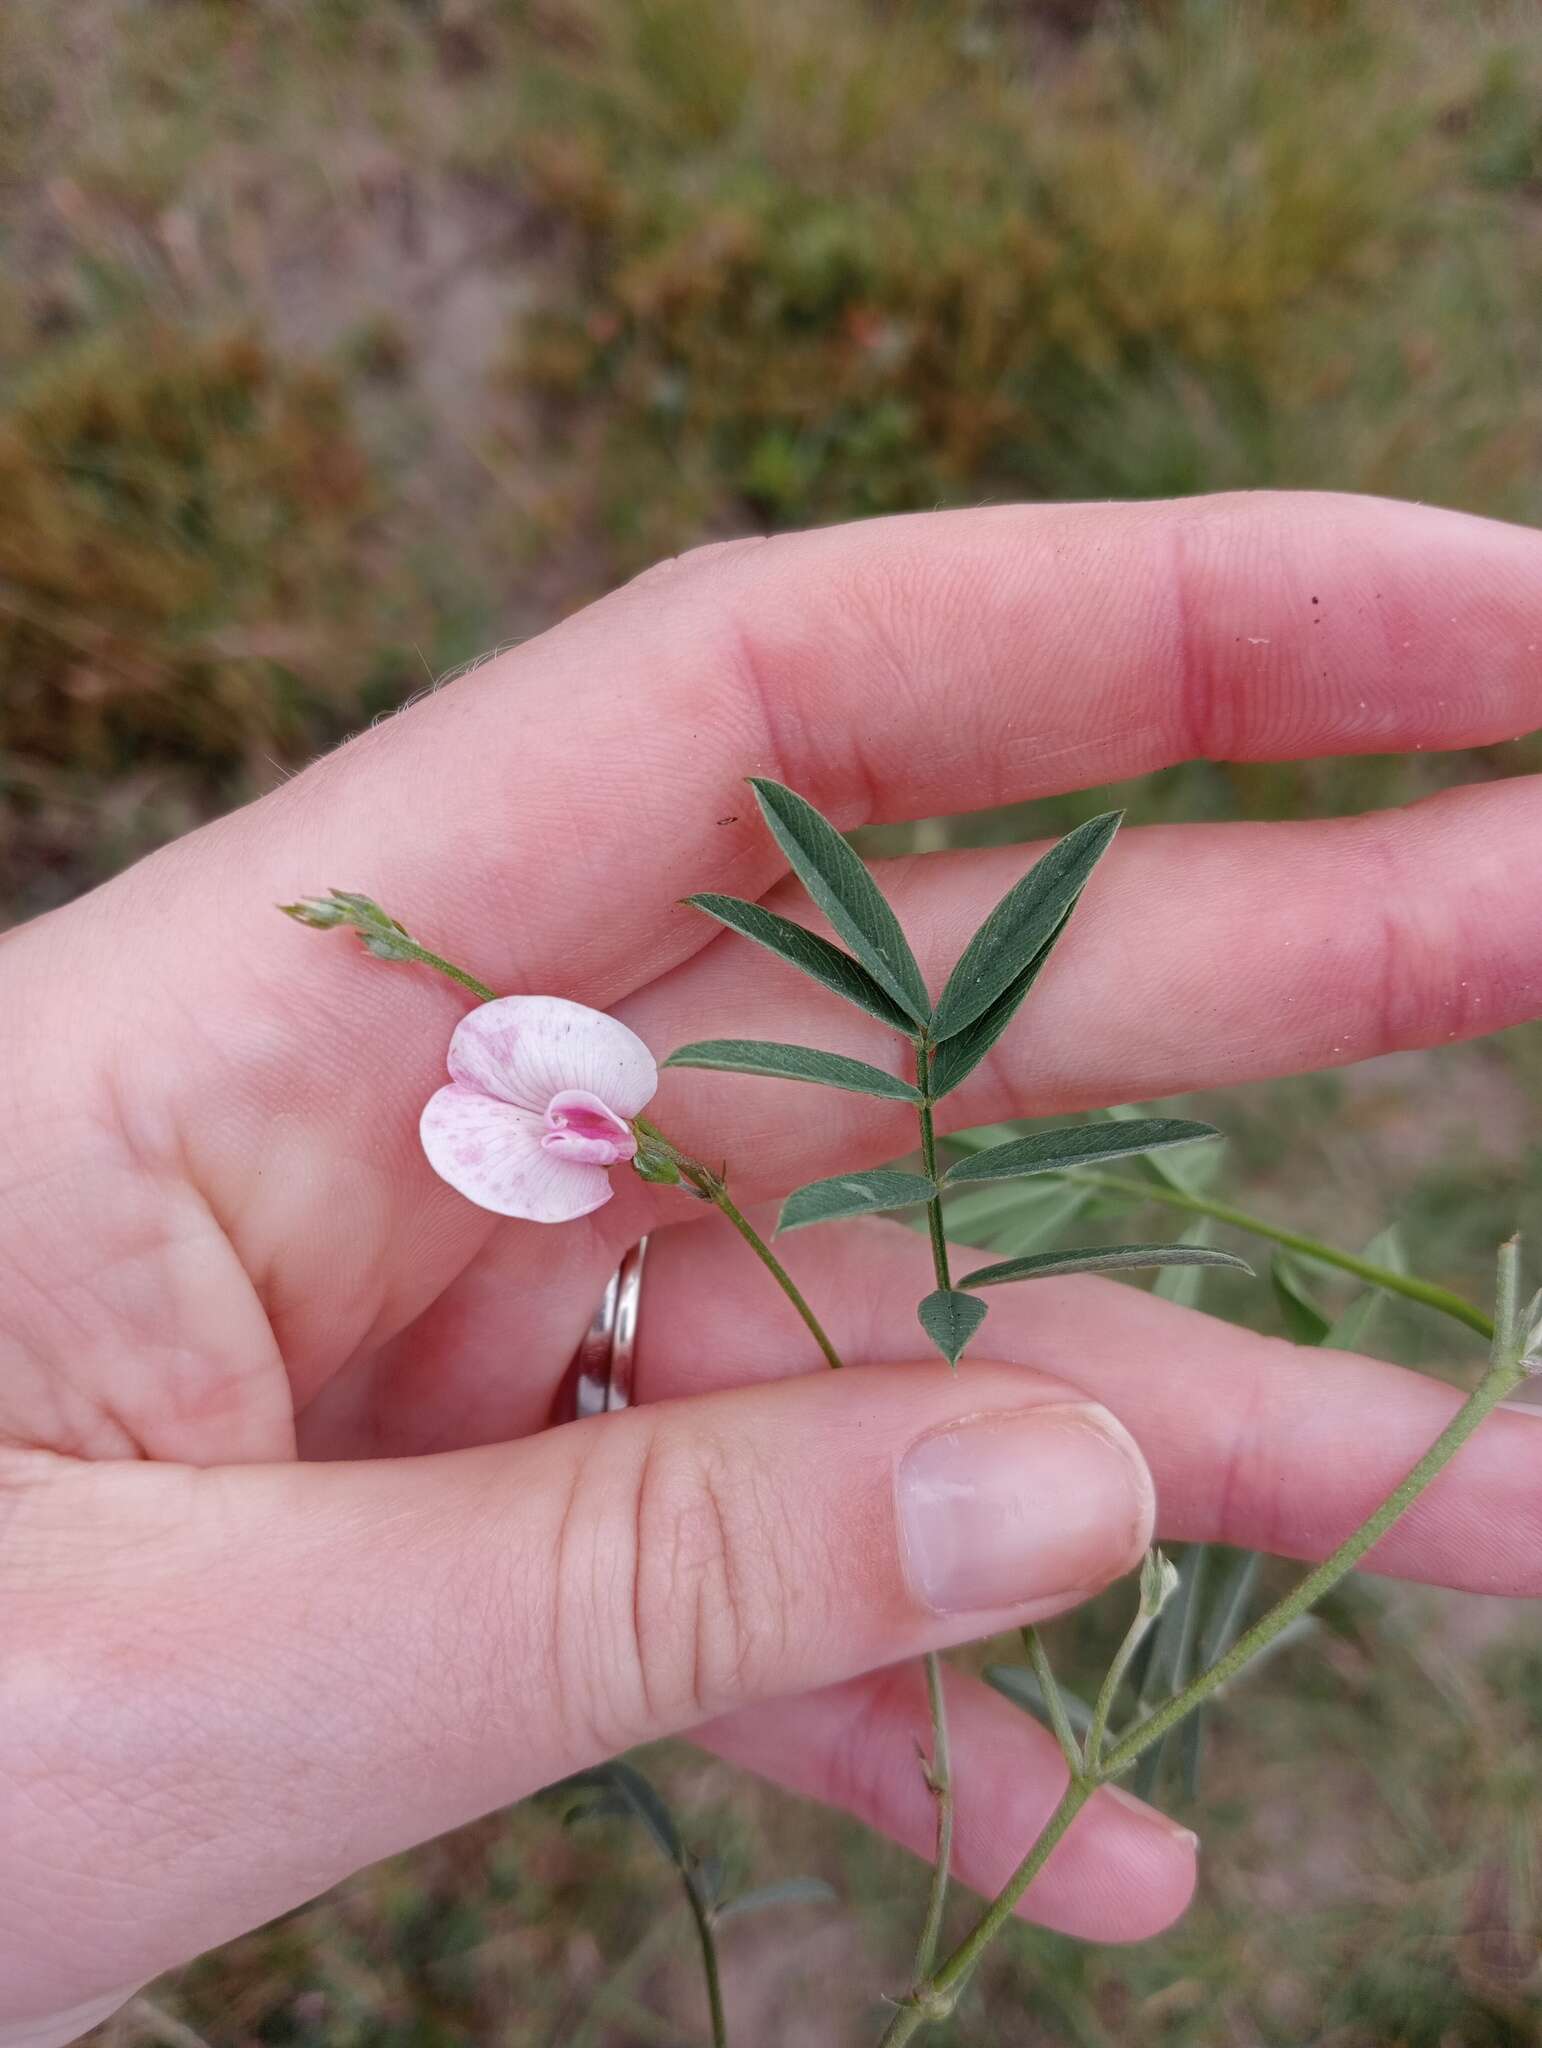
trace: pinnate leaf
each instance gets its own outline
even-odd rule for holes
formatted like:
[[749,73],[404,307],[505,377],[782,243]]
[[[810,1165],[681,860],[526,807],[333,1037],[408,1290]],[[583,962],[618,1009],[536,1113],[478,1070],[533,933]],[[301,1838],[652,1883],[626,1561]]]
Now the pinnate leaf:
[[955,1163],[944,1176],[947,1185],[1023,1177],[1046,1172],[1058,1172],[1173,1146],[1218,1138],[1221,1134],[1210,1125],[1178,1119],[1142,1119],[1132,1121],[1088,1123],[1029,1134],[975,1153]]
[[985,1318],[987,1305],[955,1289],[938,1289],[925,1297],[918,1306],[918,1317],[924,1330],[951,1366],[955,1366],[960,1355]]
[[1029,1255],[981,1268],[959,1280],[960,1288],[970,1289],[1054,1275],[1191,1265],[1226,1266],[1251,1274],[1253,1269],[1240,1257],[1211,1248],[1179,1244],[1139,1244],[1121,1246],[1084,1248]]
[[1093,871],[1114,836],[1123,814],[1110,812],[1087,822],[1053,845],[1007,893],[978,930],[957,963],[936,1006],[932,1026],[935,1039],[946,1040],[981,1017],[1005,993],[1017,976],[1057,937]]
[[865,1062],[818,1049],[760,1041],[725,1039],[696,1042],[677,1049],[663,1063],[664,1067],[709,1069],[812,1082],[890,1100],[919,1102],[920,1092],[911,1084]]
[[933,1183],[921,1175],[890,1169],[877,1169],[826,1178],[803,1186],[787,1198],[779,1217],[778,1230],[783,1233],[817,1223],[903,1208],[930,1201],[937,1191]]
[[759,945],[899,1032],[914,1035],[914,1022],[860,962],[822,936],[753,902],[706,891],[683,900]]
[[840,834],[812,805],[785,786],[765,778],[751,778],[751,786],[767,823],[800,881],[842,939],[914,1024],[925,1024],[930,1015],[930,1002],[923,977],[896,918],[865,865]]

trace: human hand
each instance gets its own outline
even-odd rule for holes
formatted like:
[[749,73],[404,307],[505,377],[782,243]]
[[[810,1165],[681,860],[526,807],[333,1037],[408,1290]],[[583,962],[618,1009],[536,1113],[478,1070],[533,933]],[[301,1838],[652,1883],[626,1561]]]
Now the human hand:
[[[612,1203],[566,1229],[496,1222],[434,1180],[416,1133],[463,1002],[451,988],[299,933],[266,908],[329,882],[363,888],[502,992],[556,992],[617,1013],[657,1051],[710,1034],[810,1040],[884,1063],[893,1045],[856,1015],[676,904],[701,887],[795,903],[741,783],[753,771],[792,783],[843,824],[972,808],[1120,778],[1198,755],[1240,759],[1483,744],[1532,726],[1542,691],[1542,540],[1478,520],[1368,500],[1259,498],[928,516],[705,551],[664,568],[364,736],[279,791],[0,943],[0,1013],[8,1018],[0,1179],[0,2043],[66,2041],[153,1973],[304,1899],[361,1865],[627,1746],[676,1729],[922,1846],[931,1817],[912,1751],[926,1715],[912,1656],[1062,1608],[1135,1563],[1150,1533],[1153,1474],[1160,1533],[1317,1555],[1385,1495],[1451,1412],[1448,1389],[1388,1367],[1294,1351],[1105,1281],[1044,1282],[993,1304],[988,1363],[917,1362],[926,1247],[878,1224],[795,1238],[788,1262],[860,1372],[833,1376],[721,1221],[617,1173]],[[1536,1013],[1542,953],[1529,887],[1542,825],[1534,784],[1517,780],[1361,821],[1144,830],[1123,836],[1015,1028],[946,1107],[954,1125],[1196,1089],[1490,1031]],[[744,1201],[905,1148],[903,1109],[695,1072],[665,1076],[658,1118],[694,1150],[728,1156]],[[1508,1594],[1542,1591],[1536,1421],[1500,1415],[1376,1554],[1379,1568]],[[1154,1932],[1183,1908],[1194,1878],[1190,1837],[1104,1792],[1028,1896],[1035,1918],[1108,1941]],[[997,1885],[1061,1790],[1059,1752],[1011,1707],[953,1680],[960,1874]],[[654,1230],[632,1412],[547,1430],[565,1363],[622,1248]],[[1006,849],[900,863],[885,881],[926,967],[949,961],[1026,858]]]

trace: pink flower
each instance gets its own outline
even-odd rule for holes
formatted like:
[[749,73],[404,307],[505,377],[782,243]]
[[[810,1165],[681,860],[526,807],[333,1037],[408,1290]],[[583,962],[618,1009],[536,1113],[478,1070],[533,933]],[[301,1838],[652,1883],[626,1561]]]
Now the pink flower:
[[447,1061],[452,1080],[427,1103],[419,1126],[424,1150],[436,1173],[471,1201],[498,1214],[549,1223],[574,1219],[601,1207],[612,1195],[606,1168],[633,1158],[637,1145],[629,1122],[651,1099],[657,1088],[657,1065],[644,1043],[624,1025],[599,1011],[560,998],[528,995],[491,1001],[465,1015],[452,1037]]

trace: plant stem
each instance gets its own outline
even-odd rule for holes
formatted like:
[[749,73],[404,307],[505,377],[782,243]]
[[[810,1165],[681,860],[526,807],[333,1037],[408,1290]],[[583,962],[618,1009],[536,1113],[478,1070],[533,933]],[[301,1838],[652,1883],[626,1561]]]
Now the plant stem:
[[1085,1759],[1078,1743],[1040,1631],[1030,1625],[1021,1631],[1023,1644],[1031,1667],[1039,1681],[1054,1732],[1073,1778],[1080,1776],[1085,1768]]
[[1493,1337],[1494,1323],[1481,1309],[1456,1292],[1347,1253],[1308,1235],[1283,1228],[1242,1209],[1155,1182],[1149,1183],[1096,1170],[1075,1168],[1055,1176],[1071,1183],[1149,1199],[1221,1221],[1445,1314],[1486,1338]]
[[1520,1384],[1520,1374],[1504,1369],[1492,1369],[1399,1487],[1349,1539],[1245,1632],[1229,1650],[1197,1676],[1181,1692],[1129,1732],[1108,1753],[1101,1766],[1106,1777],[1117,1776],[1198,1705],[1218,1691],[1278,1635],[1331,1591],[1410,1507],[1489,1413]]
[[727,2048],[727,2026],[722,1997],[717,1950],[711,1911],[693,1878],[686,1874],[685,1890],[697,1931],[707,1989],[714,2048]]
[[[1089,1736],[1086,1768],[1073,1774],[1058,1807],[1006,1885],[963,1941],[930,1976],[915,1984],[882,2037],[882,2048],[899,2048],[931,2020],[948,2016],[980,1959],[1095,1789],[1126,1771],[1150,1747],[1237,1674],[1288,1627],[1344,1579],[1430,1485],[1490,1413],[1527,1377],[1521,1357],[1525,1337],[1515,1326],[1517,1249],[1512,1241],[1500,1254],[1497,1329],[1486,1374],[1444,1429],[1395,1490],[1349,1538],[1184,1689],[1098,1757],[1095,1739]],[[1104,1694],[1116,1681],[1112,1670]]]
[[730,1196],[723,1176],[681,1151],[651,1122],[639,1116],[633,1120],[634,1129],[666,1148],[691,1186],[704,1198],[715,1205],[754,1252],[791,1303],[817,1343],[828,1364],[834,1369],[842,1369],[843,1360],[791,1276]]
[[[915,1044],[917,1083],[923,1096],[918,1111],[921,1151],[926,1178],[935,1186],[937,1181],[937,1161],[932,1098],[930,1090],[930,1041],[924,1033]],[[950,1269],[941,1198],[935,1193],[927,1205],[928,1226],[937,1286],[942,1291],[951,1291]]]
[[1055,1810],[1001,1896],[995,1901],[967,1939],[927,1981],[916,1987],[899,2007],[882,2037],[881,2048],[897,2048],[933,2020],[948,2018],[981,1953],[1010,1917],[1017,1900],[1043,1866],[1097,1786],[1090,1779],[1073,1777]]
[[421,947],[414,941],[404,941],[410,948],[413,960],[442,974],[485,1002],[494,1000],[494,992],[490,987],[460,968]]
[[1084,1744],[1086,1773],[1094,1777],[1099,1774],[1110,1715],[1125,1674],[1136,1651],[1156,1618],[1142,1607],[1117,1648],[1094,1703],[1092,1719]]
[[[955,1810],[942,1664],[936,1653],[928,1653],[924,1660],[931,1724],[932,1746],[928,1777],[937,1805],[937,1837],[925,1919],[917,1948],[914,1975],[919,1982],[930,1972],[943,1925],[951,1868]],[[915,1041],[916,1075],[922,1098],[918,1111],[920,1145],[926,1177],[935,1188],[937,1176],[936,1141],[930,1080],[930,1035],[924,1032]],[[937,1288],[951,1291],[951,1277],[941,1198],[935,1193],[927,1204],[928,1224]]]
[[932,1753],[926,1768],[927,1781],[937,1803],[936,1850],[925,1919],[917,1947],[913,1974],[918,1981],[931,1971],[941,1934],[951,1869],[955,1811],[943,1670],[938,1654],[927,1653],[924,1662],[932,1732]]

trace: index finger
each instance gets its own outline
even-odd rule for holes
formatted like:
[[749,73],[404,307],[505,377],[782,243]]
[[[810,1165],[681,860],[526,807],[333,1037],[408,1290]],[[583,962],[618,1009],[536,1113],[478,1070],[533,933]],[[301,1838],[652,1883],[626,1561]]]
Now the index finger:
[[746,773],[769,773],[805,793],[842,826],[996,805],[1131,776],[1194,757],[1257,760],[1488,743],[1531,728],[1542,700],[1542,536],[1466,515],[1365,498],[1280,493],[1133,505],[1012,507],[910,516],[712,550],[655,572],[371,733],[258,808],[237,831],[277,893],[304,893],[334,879],[368,889],[445,942],[475,944],[480,974],[503,990],[551,989],[604,1006],[692,946],[670,908],[681,893],[713,886],[756,897],[783,868],[742,787]]

